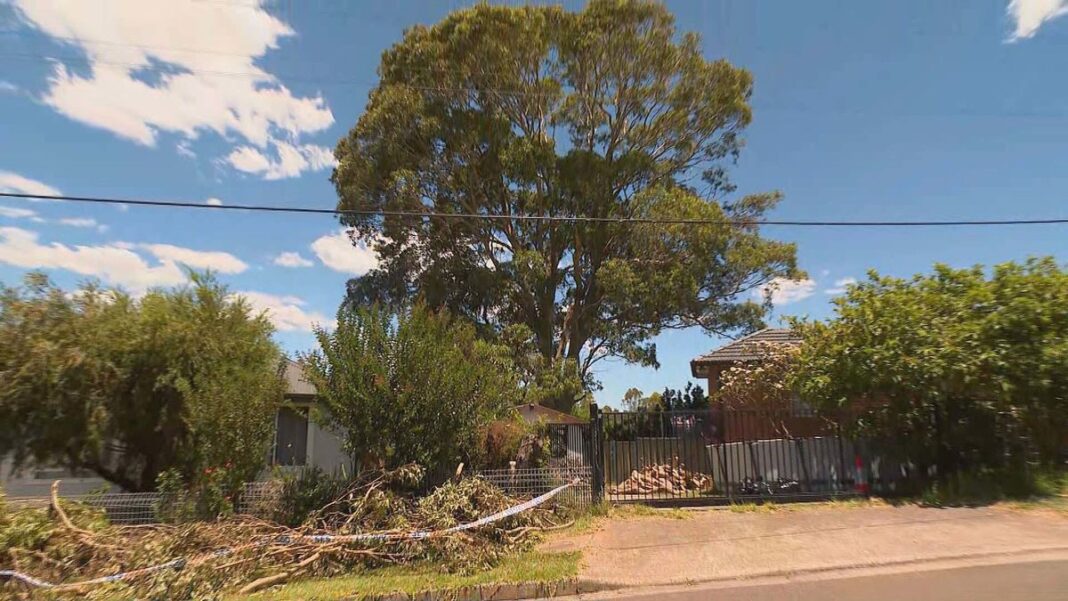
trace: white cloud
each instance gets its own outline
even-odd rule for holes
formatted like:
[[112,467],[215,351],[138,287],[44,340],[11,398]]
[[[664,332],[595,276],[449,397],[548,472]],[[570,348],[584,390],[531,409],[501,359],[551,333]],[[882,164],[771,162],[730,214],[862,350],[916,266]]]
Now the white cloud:
[[165,244],[142,244],[138,247],[147,250],[162,261],[179,263],[194,269],[208,269],[222,273],[229,274],[241,273],[247,269],[248,265],[236,257],[228,253],[219,251],[201,251]]
[[292,268],[309,267],[313,266],[313,262],[305,258],[297,252],[283,252],[273,259],[273,263],[280,266]]
[[834,281],[834,287],[824,290],[824,293],[834,295],[843,294],[848,286],[856,283],[857,282],[856,278],[850,277],[844,277],[846,278],[841,278]]
[[234,295],[244,297],[252,307],[259,311],[265,311],[268,317],[279,331],[310,331],[314,325],[324,325],[328,327],[332,325],[322,313],[305,310],[306,303],[303,299],[293,296],[278,296],[266,293],[251,291],[240,291]]
[[0,79],[0,93],[17,93],[20,89],[18,86],[6,80]]
[[[49,244],[39,243],[37,232],[11,227],[0,227],[0,262],[26,269],[59,269],[98,278],[109,284],[122,286],[137,294],[156,286],[171,286],[183,283],[188,279],[181,264],[200,269],[210,268],[225,273],[239,273],[248,267],[237,258],[223,252],[206,252],[161,244],[133,244],[118,242],[96,246],[68,245],[54,242]],[[146,250],[156,259],[151,262],[135,250]]]
[[100,225],[94,218],[60,218],[57,223],[73,227],[90,228],[95,228]]
[[222,200],[214,197],[208,198],[205,202],[205,204],[213,206],[221,206],[224,204]]
[[816,287],[816,282],[810,279],[792,280],[784,278],[776,278],[754,291],[754,296],[761,299],[769,295],[773,305],[784,305],[799,301],[812,296]]
[[378,263],[377,253],[361,241],[358,246],[354,246],[346,231],[342,229],[335,233],[322,236],[312,243],[311,248],[322,263],[333,270],[360,276],[377,267]]
[[1006,10],[1009,17],[1015,21],[1015,27],[1009,38],[1010,42],[1033,37],[1040,27],[1044,24],[1068,13],[1068,0],[1011,0]]
[[29,209],[0,206],[0,216],[15,219],[36,217],[37,213],[34,211]]
[[84,53],[89,63],[87,74],[56,63],[41,101],[69,118],[105,130],[142,145],[155,146],[161,133],[173,133],[187,142],[176,151],[187,156],[194,153],[187,143],[207,132],[263,150],[273,147],[279,156],[268,160],[288,167],[263,174],[287,178],[304,170],[325,168],[325,163],[305,158],[298,170],[284,149],[301,147],[301,138],[331,126],[335,118],[322,96],[297,96],[270,73],[255,64],[284,39],[296,34],[287,24],[265,10],[261,2],[146,2],[142,0],[13,0],[20,17],[32,27]]
[[175,148],[176,152],[180,155],[188,158],[195,159],[197,155],[191,148],[191,142],[188,140],[182,140],[176,143]]
[[226,161],[234,168],[244,172],[260,175],[267,180],[274,180],[296,176],[307,170],[319,170],[336,166],[336,161],[331,150],[325,147],[309,144],[297,146],[282,142],[272,142],[278,156],[277,160],[251,146],[242,146],[235,149],[226,157]]
[[27,194],[38,194],[48,196],[56,196],[61,195],[60,190],[36,180],[8,171],[0,171],[0,192]]

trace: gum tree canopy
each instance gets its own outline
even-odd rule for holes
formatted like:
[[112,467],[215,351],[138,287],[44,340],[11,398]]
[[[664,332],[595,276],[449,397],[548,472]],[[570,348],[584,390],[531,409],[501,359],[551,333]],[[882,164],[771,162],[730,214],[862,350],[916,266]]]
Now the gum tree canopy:
[[[355,242],[371,244],[381,256],[378,268],[348,283],[348,303],[404,303],[418,295],[432,308],[446,308],[492,332],[516,323],[529,327],[542,356],[573,362],[584,376],[597,359],[612,356],[647,365],[658,365],[653,337],[664,329],[700,326],[711,333],[739,333],[757,327],[767,307],[748,292],[778,277],[798,277],[793,245],[762,239],[753,222],[777,203],[778,193],[724,199],[733,191],[725,170],[741,149],[740,133],[750,121],[751,74],[724,61],[705,60],[698,35],[676,33],[673,16],[656,2],[593,1],[579,13],[555,7],[476,7],[454,13],[433,27],[414,27],[382,57],[379,82],[355,128],[336,147],[338,166],[333,176],[341,209],[506,215],[501,219],[345,215]],[[706,219],[714,224],[571,223],[522,220],[520,215],[565,217]]]

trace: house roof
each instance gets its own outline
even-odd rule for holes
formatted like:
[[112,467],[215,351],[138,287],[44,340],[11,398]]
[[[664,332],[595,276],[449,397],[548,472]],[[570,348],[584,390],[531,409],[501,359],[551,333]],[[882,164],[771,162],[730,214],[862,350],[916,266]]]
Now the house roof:
[[523,418],[530,422],[540,420],[550,424],[585,424],[586,421],[572,415],[547,407],[531,403],[518,405],[515,408]]
[[694,358],[691,362],[691,368],[695,377],[700,376],[693,368],[698,364],[710,364],[735,363],[741,361],[752,361],[760,358],[761,346],[768,343],[789,344],[795,345],[801,343],[801,338],[792,330],[784,328],[765,328],[731,342],[719,348]]
[[305,378],[302,365],[296,361],[287,358],[283,370],[283,375],[286,386],[285,394],[292,396],[315,396],[317,392],[314,386],[309,382]]

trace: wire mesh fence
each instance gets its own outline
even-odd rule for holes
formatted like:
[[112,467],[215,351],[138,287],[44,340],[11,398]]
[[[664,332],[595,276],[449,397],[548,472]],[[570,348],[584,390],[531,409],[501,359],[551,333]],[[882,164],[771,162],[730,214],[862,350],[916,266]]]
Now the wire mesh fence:
[[519,498],[531,498],[545,493],[566,483],[578,479],[577,484],[562,492],[557,498],[559,503],[575,508],[586,508],[592,503],[592,468],[588,465],[573,465],[575,466],[487,470],[478,471],[476,475],[495,485],[508,495]]
[[[111,523],[129,525],[159,523],[159,510],[163,496],[158,493],[91,493],[80,495],[60,495],[63,500],[77,502],[104,510]],[[50,502],[50,497],[17,497],[5,499],[6,504],[15,507],[46,507]]]

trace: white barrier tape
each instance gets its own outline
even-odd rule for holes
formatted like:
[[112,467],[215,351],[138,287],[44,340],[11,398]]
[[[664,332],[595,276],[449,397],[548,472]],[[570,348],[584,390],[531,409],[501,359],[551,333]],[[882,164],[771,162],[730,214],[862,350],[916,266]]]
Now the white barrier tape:
[[[291,537],[283,535],[275,541],[287,544],[299,540],[317,543],[380,540],[420,539],[473,529],[524,512],[545,502],[568,488],[578,484],[580,479],[576,478],[570,482],[528,501],[472,522],[437,531],[420,531],[405,533],[371,533],[347,535],[307,535]],[[13,570],[0,570],[0,578],[18,580],[32,587],[50,589],[70,589],[119,581],[129,578],[172,568],[181,570],[188,561],[184,558],[180,558],[162,564],[74,583],[50,583]],[[217,556],[227,555],[232,552],[231,548],[217,550],[210,555]]]

